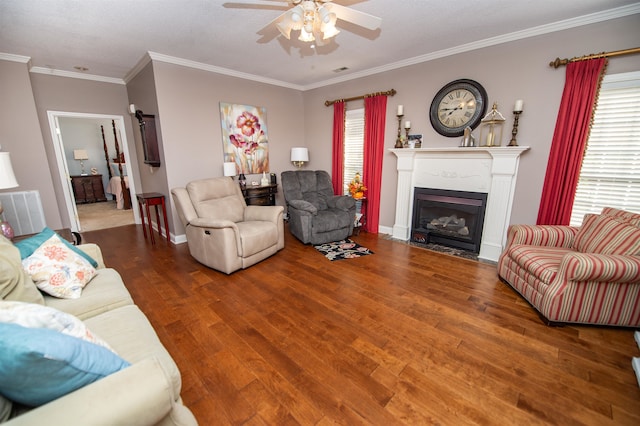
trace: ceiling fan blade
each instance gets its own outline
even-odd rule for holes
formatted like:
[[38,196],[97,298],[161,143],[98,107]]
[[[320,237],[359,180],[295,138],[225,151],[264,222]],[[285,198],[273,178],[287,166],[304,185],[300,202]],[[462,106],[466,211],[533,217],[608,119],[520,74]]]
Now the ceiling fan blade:
[[375,30],[379,28],[382,22],[381,18],[343,6],[333,3],[327,2],[323,4],[329,11],[335,13],[338,19],[347,21],[370,30]]
[[[279,15],[267,24],[261,29],[257,32],[257,34],[262,35],[264,35],[268,33],[273,29],[277,29],[276,25],[282,21],[287,13],[289,13],[289,10],[285,10],[282,14]],[[277,30],[276,33],[278,32]]]
[[[231,2],[225,2],[222,6],[226,8],[241,9],[250,9],[273,10],[287,10],[289,7],[288,0],[262,0],[262,2],[259,0],[255,0],[251,3]],[[282,4],[275,4],[280,3]]]

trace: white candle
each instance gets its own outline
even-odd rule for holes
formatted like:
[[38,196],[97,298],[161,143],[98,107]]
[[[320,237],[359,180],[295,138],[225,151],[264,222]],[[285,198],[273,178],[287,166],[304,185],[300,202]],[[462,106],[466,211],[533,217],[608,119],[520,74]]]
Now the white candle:
[[411,122],[407,120],[405,123],[405,127],[406,129],[410,129],[411,127]]
[[403,105],[398,105],[397,111],[397,115],[399,116],[403,115]]
[[521,112],[523,109],[523,100],[519,99],[521,100],[516,100],[514,108],[514,112]]

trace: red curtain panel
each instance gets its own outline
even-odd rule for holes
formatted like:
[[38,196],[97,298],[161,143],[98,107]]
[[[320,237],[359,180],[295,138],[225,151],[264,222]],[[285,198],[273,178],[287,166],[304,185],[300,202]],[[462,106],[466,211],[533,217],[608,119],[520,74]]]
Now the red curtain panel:
[[333,139],[332,164],[332,182],[334,194],[339,195],[343,195],[343,176],[344,154],[344,140],[345,118],[345,112],[346,110],[344,101],[338,101],[334,103]]
[[607,62],[605,58],[568,63],[566,71],[566,81],[560,106],[547,167],[540,206],[537,220],[537,224],[546,225],[569,225],[572,208],[590,128],[591,121],[595,107],[597,95]]
[[387,95],[380,95],[365,98],[365,128],[363,160],[363,182],[367,189],[366,195],[367,199],[365,212],[366,218],[364,230],[371,233],[378,233],[379,223],[380,198],[382,175],[382,169],[384,150],[384,143],[387,99]]

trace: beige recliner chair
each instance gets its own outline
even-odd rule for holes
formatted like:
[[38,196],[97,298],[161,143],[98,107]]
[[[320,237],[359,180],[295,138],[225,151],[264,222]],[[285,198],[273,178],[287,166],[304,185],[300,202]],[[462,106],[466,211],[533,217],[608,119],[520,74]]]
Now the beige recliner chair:
[[197,260],[207,266],[228,274],[255,264],[274,254],[279,250],[284,248],[283,206],[247,206],[238,184],[228,177],[198,180],[191,182],[184,188],[175,188],[171,190],[178,214],[185,228],[190,254]]

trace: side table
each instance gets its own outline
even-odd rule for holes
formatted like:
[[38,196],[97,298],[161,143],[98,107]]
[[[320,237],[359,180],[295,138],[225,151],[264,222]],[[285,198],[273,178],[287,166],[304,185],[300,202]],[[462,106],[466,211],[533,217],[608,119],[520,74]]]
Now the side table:
[[247,205],[260,205],[265,206],[269,205],[271,206],[275,205],[275,197],[277,193],[277,184],[271,184],[264,186],[258,186],[248,185],[243,188],[241,186],[241,190],[244,197]]
[[[166,212],[165,197],[163,194],[153,192],[147,193],[136,194],[137,202],[138,200],[143,229],[143,233],[146,240],[147,237],[146,226],[148,226],[149,233],[152,244],[155,244],[155,242],[149,207],[154,205],[155,209],[157,226],[159,235],[162,236],[160,219],[159,215],[158,206],[161,206],[163,211],[164,223],[166,237],[168,242],[170,242],[170,235],[168,225],[168,221]],[[145,210],[143,213],[143,204],[145,206]],[[146,219],[147,224],[144,223]]]
[[[366,222],[366,207],[367,197],[362,197],[360,198],[353,198],[356,202],[356,216],[354,219],[354,234],[359,236],[360,231]],[[358,210],[358,201],[360,207]]]

